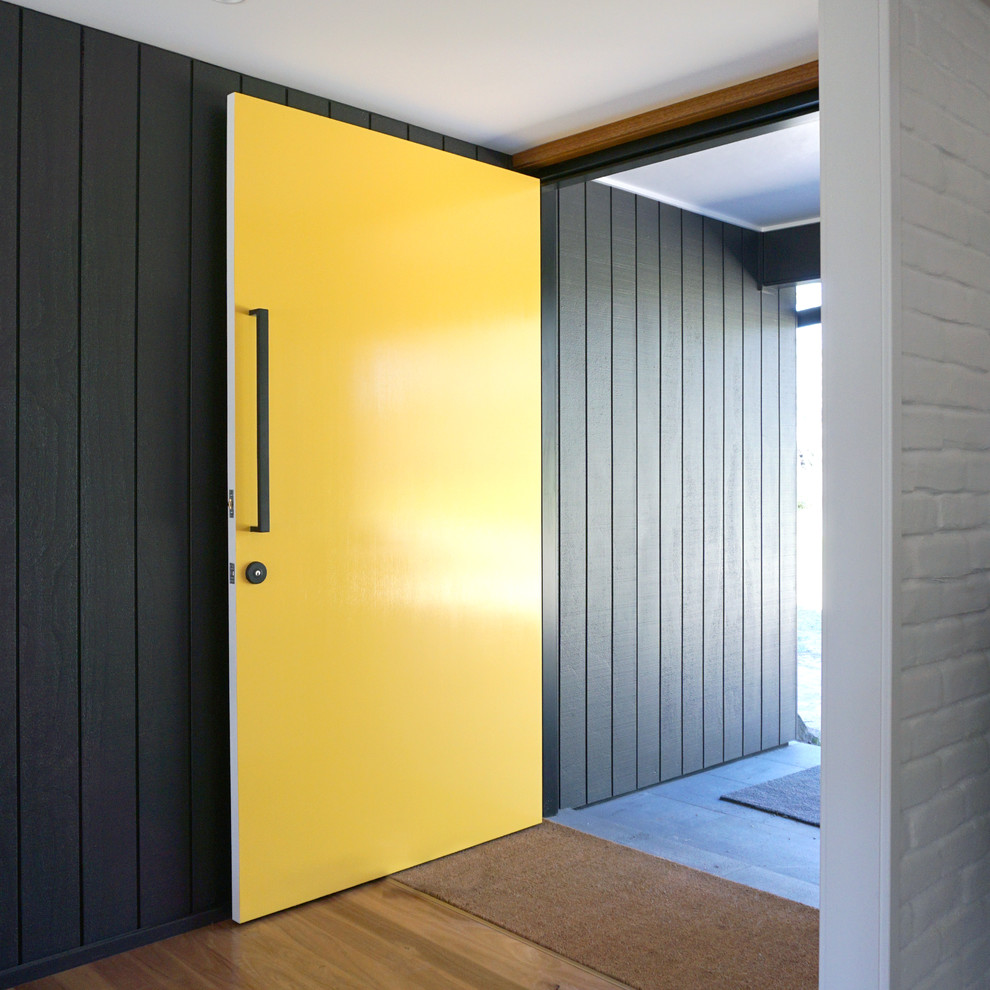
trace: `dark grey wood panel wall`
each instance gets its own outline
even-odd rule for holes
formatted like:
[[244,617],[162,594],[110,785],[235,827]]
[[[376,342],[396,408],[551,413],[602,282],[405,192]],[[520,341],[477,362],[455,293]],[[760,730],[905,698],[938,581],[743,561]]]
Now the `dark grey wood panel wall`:
[[557,334],[558,422],[559,631],[558,781],[560,806],[580,806],[737,758],[794,739],[796,706],[794,290],[759,287],[760,235],[588,181],[560,187],[544,216],[556,225],[558,308],[547,325]]
[[0,987],[228,914],[229,880],[225,466],[225,105],[228,92],[241,91],[500,165],[507,157],[414,126],[0,2],[0,556],[0,924]]

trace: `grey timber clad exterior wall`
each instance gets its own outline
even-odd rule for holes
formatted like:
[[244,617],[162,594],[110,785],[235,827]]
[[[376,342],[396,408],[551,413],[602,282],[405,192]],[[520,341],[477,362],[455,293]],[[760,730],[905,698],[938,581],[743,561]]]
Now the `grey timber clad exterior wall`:
[[556,231],[558,255],[544,262],[545,277],[556,279],[557,307],[546,316],[544,361],[547,401],[557,403],[547,423],[559,442],[548,475],[557,488],[546,507],[559,531],[559,625],[556,630],[558,709],[547,713],[547,736],[559,750],[559,774],[547,767],[547,806],[577,807],[773,747],[794,738],[796,718],[795,431],[795,316],[793,287],[760,288],[760,235],[593,182],[577,182],[544,193],[544,223]]

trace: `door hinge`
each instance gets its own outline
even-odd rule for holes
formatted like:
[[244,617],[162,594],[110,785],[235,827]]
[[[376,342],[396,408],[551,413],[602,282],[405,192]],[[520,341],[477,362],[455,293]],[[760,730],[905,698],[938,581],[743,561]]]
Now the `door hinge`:
[[228,517],[233,520],[234,516],[234,490],[229,488],[228,493],[227,507],[228,509]]
[[235,584],[235,565],[232,561],[229,564],[229,584]]

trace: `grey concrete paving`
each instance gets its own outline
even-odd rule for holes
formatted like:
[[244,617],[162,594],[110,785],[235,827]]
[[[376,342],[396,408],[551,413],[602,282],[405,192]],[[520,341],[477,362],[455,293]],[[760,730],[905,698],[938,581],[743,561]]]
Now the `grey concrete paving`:
[[720,796],[745,785],[772,779],[820,763],[820,747],[791,742],[788,746],[580,809],[562,809],[552,821],[803,903],[819,907],[819,828],[720,800]]

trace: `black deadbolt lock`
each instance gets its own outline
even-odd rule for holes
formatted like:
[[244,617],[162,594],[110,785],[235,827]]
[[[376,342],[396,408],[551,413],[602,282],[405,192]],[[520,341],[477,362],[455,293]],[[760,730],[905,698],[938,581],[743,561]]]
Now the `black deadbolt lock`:
[[263,563],[256,561],[248,564],[246,570],[246,576],[248,581],[253,584],[259,584],[263,582],[267,576],[267,568]]

